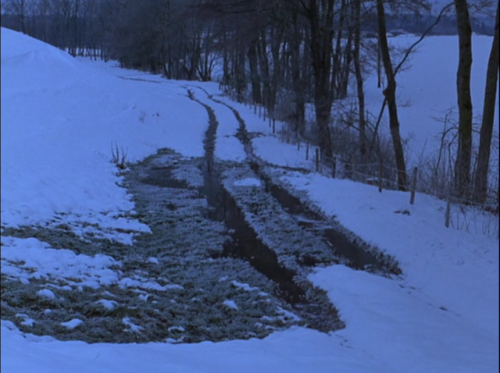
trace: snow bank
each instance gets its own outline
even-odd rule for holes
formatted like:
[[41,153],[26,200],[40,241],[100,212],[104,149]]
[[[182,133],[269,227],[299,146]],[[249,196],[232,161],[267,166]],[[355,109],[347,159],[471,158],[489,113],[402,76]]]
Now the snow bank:
[[[176,84],[154,84],[121,79],[106,72],[88,68],[81,62],[55,48],[16,32],[2,28],[2,85],[1,192],[2,224],[6,226],[34,225],[53,222],[57,216],[59,224],[70,221],[75,231],[86,222],[110,229],[125,229],[137,231],[148,231],[147,227],[132,220],[124,220],[117,217],[133,210],[133,204],[125,190],[117,185],[121,181],[116,168],[111,162],[113,146],[125,152],[127,161],[137,161],[155,152],[158,148],[169,147],[188,156],[203,156],[203,136],[209,121],[204,109],[187,98],[185,89]],[[130,239],[122,237],[122,242],[131,243]]]

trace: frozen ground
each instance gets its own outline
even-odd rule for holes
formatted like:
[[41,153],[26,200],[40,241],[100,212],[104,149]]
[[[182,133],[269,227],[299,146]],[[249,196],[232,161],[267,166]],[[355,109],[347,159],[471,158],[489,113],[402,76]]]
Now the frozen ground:
[[[308,279],[325,290],[347,327],[329,334],[298,326],[275,332],[262,339],[174,344],[170,341],[150,343],[90,343],[58,340],[29,332],[38,324],[23,311],[10,321],[1,320],[1,369],[6,372],[168,372],[249,372],[264,371],[315,372],[497,372],[499,339],[498,276],[498,235],[482,235],[486,223],[478,219],[479,226],[467,230],[444,229],[444,203],[420,193],[411,207],[408,194],[388,191],[379,194],[376,187],[304,173],[281,170],[280,182],[372,245],[397,258],[403,275],[384,277],[338,265],[316,268]],[[169,148],[190,159],[203,156],[203,138],[209,121],[206,110],[188,97],[186,87],[194,83],[167,81],[152,75],[123,70],[105,64],[77,61],[53,48],[22,35],[2,28],[2,114],[1,206],[2,234],[2,288],[50,282],[60,287],[45,287],[25,300],[46,309],[78,296],[78,285],[86,292],[115,284],[136,292],[136,304],[151,292],[179,292],[178,281],[149,277],[162,259],[159,255],[148,255],[140,265],[146,270],[130,277],[133,261],[122,260],[134,239],[154,230],[139,221],[138,206],[122,186],[125,179],[110,162],[112,143],[125,150],[129,161],[140,161],[162,148]],[[414,131],[420,140],[434,131],[434,124],[425,120],[454,104],[454,72],[444,62],[421,65],[419,61],[447,61],[456,55],[456,39],[446,37],[429,38],[412,61],[412,70],[403,73],[400,92],[414,100],[402,122],[404,131]],[[253,139],[255,153],[262,159],[281,166],[302,167],[303,158],[293,146],[280,143],[271,135],[271,129],[248,108],[217,97],[237,109],[250,131],[261,134]],[[228,109],[211,101],[200,89],[194,95],[211,107],[221,124],[215,156],[221,159],[239,161],[243,156],[241,145],[233,138],[238,125]],[[54,247],[45,240],[33,238],[47,229],[67,237],[74,235],[115,247],[106,256],[90,245]],[[490,38],[475,37],[475,81],[474,98],[480,102]],[[53,328],[77,334],[87,325],[73,316]],[[141,331],[140,321],[123,316],[121,328],[132,335]],[[241,296],[255,286],[230,278],[224,280]],[[112,296],[94,298],[102,312],[115,312]],[[233,183],[235,188],[260,188],[254,177],[243,177]],[[224,312],[238,312],[237,298],[220,298]],[[211,94],[218,95],[217,85],[196,83]],[[171,332],[182,332],[182,325],[175,325]],[[425,55],[443,52],[442,59]],[[368,98],[380,94],[372,90]],[[2,299],[2,307],[12,299]]]

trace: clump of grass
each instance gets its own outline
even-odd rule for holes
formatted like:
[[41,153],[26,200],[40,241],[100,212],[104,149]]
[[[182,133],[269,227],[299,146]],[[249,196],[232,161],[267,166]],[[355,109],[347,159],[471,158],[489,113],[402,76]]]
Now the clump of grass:
[[123,170],[127,168],[127,151],[122,147],[118,147],[117,143],[112,143],[111,146],[112,157],[111,162],[115,164],[120,170]]

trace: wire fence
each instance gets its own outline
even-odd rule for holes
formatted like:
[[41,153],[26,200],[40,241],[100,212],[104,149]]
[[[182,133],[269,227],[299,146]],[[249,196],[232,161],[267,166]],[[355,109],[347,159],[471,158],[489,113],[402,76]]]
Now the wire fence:
[[[445,227],[465,231],[469,233],[481,234],[499,239],[499,215],[498,196],[490,194],[484,203],[479,203],[471,199],[453,195],[454,185],[453,181],[449,179],[447,193],[429,193],[427,189],[425,194],[430,194],[446,202],[443,220]],[[319,149],[315,146],[314,157],[311,161],[311,170],[332,178],[347,179],[371,185],[378,187],[379,192],[385,190],[400,190],[398,179],[398,169],[382,163],[353,163],[341,161],[341,157],[321,157]],[[415,204],[417,191],[423,193],[418,176],[418,168],[414,167],[408,174],[409,178],[405,190],[409,191],[409,201],[411,205]]]

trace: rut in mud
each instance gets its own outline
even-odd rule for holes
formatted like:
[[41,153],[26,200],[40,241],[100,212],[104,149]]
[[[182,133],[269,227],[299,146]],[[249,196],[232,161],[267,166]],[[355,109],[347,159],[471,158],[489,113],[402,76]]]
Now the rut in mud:
[[[353,236],[350,237],[342,231],[342,227],[335,226],[332,221],[310,208],[273,179],[273,171],[266,171],[266,165],[254,155],[249,133],[242,118],[234,108],[214,98],[200,88],[215,104],[224,105],[232,111],[240,125],[236,136],[241,142],[247,154],[247,162],[235,163],[214,160],[213,155],[217,119],[211,106],[194,98],[194,94],[190,92],[191,98],[205,107],[209,115],[211,129],[207,130],[206,154],[206,164],[213,167],[205,171],[205,189],[215,194],[211,197],[207,196],[209,202],[228,229],[232,231],[232,240],[224,245],[223,255],[245,259],[257,270],[279,286],[280,294],[284,300],[291,304],[297,314],[307,321],[307,325],[322,331],[333,330],[342,326],[335,311],[322,291],[313,287],[307,278],[311,266],[335,263],[343,263],[357,269],[369,270],[383,274],[400,272],[394,260],[367,246],[362,248]],[[249,185],[241,184],[245,180],[251,180]]]
[[[288,252],[273,245],[269,245],[262,236],[261,232],[256,231],[255,225],[248,222],[248,212],[244,209],[249,203],[266,204],[268,210],[257,208],[257,214],[266,218],[268,224],[274,220],[282,220],[282,211],[276,212],[269,209],[272,205],[277,206],[273,201],[269,201],[269,195],[261,188],[252,187],[248,188],[244,187],[236,188],[241,193],[236,192],[234,186],[240,180],[244,179],[251,170],[244,164],[214,160],[215,135],[218,122],[212,109],[207,105],[191,97],[206,109],[209,117],[209,127],[206,133],[205,144],[205,160],[203,169],[204,179],[204,192],[212,211],[211,217],[223,223],[231,234],[231,239],[225,243],[221,256],[213,255],[214,259],[221,257],[243,259],[252,265],[256,270],[264,275],[277,286],[276,294],[293,308],[293,312],[301,318],[303,325],[323,331],[329,331],[341,328],[342,324],[324,292],[312,286],[307,279],[298,262],[307,257],[307,253],[302,257],[301,249],[297,250],[297,242],[293,243],[287,242],[287,230],[278,231],[278,238],[282,240],[281,246],[287,246]],[[332,262],[336,259],[332,256],[328,258],[327,262]],[[288,229],[295,229],[292,225]]]
[[383,253],[376,248],[366,243],[332,219],[327,218],[318,208],[308,201],[306,194],[294,190],[292,186],[284,184],[280,179],[288,170],[279,167],[268,165],[259,158],[255,156],[251,141],[251,136],[248,132],[244,121],[238,111],[228,104],[215,98],[205,90],[198,87],[215,103],[223,105],[231,110],[239,124],[238,132],[236,136],[243,144],[247,157],[247,161],[255,175],[264,183],[266,189],[289,215],[293,216],[300,226],[305,230],[321,237],[323,242],[327,244],[341,261],[352,268],[360,270],[365,270],[383,275],[390,274],[398,275],[402,273],[395,258]]

